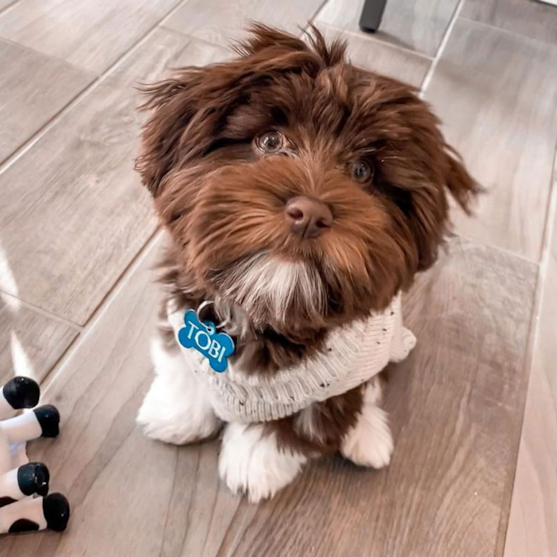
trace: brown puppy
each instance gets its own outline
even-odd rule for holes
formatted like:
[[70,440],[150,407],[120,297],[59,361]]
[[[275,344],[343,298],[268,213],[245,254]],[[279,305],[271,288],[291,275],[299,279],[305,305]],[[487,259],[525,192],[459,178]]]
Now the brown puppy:
[[308,44],[295,37],[257,24],[233,61],[201,68],[183,68],[171,78],[147,88],[149,99],[144,108],[154,111],[144,130],[143,149],[136,164],[169,236],[163,280],[171,302],[161,311],[167,325],[153,351],[157,376],[137,418],[149,436],[169,442],[185,443],[214,435],[224,418],[228,423],[220,464],[221,475],[233,490],[247,491],[253,501],[272,495],[295,476],[307,458],[338,449],[357,463],[379,467],[388,464],[393,445],[384,412],[377,406],[381,393],[378,378],[333,396],[319,396],[304,406],[281,411],[282,419],[232,419],[217,410],[209,379],[195,376],[200,361],[181,352],[167,319],[167,309],[198,309],[203,302],[212,302],[203,317],[220,324],[235,339],[236,351],[230,362],[239,375],[257,381],[270,381],[286,369],[304,369],[328,350],[328,340],[388,309],[399,291],[411,286],[415,274],[433,264],[448,224],[448,193],[466,210],[478,188],[439,131],[437,119],[407,84],[353,67],[346,59],[344,43],[327,44],[315,28]]

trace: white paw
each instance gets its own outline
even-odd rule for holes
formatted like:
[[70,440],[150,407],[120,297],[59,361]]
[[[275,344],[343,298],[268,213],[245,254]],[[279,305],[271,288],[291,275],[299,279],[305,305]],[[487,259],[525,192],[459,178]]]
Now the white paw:
[[186,444],[209,437],[218,431],[221,424],[214,412],[204,385],[187,368],[187,363],[181,356],[181,351],[168,352],[156,341],[152,346],[152,356],[155,367],[156,376],[144,400],[137,417],[137,423],[141,425],[146,436],[161,441],[174,444]]
[[394,446],[392,436],[388,425],[386,412],[374,405],[365,405],[356,425],[349,431],[342,444],[341,451],[344,456],[358,465],[372,467],[378,469],[389,465]]
[[251,424],[229,423],[226,428],[219,460],[219,474],[230,490],[236,493],[246,493],[250,501],[254,503],[269,498],[292,481],[300,471],[307,459],[301,454],[280,450],[277,445],[275,434],[264,434],[265,426],[260,424]]

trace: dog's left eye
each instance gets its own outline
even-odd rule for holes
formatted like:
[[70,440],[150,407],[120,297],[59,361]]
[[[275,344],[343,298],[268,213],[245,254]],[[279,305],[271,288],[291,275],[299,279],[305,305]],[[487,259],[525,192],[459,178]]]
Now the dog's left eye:
[[268,131],[257,138],[256,143],[258,148],[265,153],[270,154],[279,152],[282,148],[284,144],[284,136],[280,132],[276,131]]
[[366,183],[371,179],[373,175],[373,171],[371,166],[368,162],[361,160],[353,162],[350,166],[350,171],[353,178],[360,183]]

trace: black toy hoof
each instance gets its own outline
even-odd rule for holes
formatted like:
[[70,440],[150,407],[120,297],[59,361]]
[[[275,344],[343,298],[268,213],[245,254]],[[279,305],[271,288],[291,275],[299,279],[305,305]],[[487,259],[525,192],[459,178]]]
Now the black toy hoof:
[[40,387],[34,380],[27,377],[17,376],[8,381],[3,387],[3,393],[6,400],[14,409],[33,408],[38,403],[40,395]]
[[44,496],[48,493],[50,476],[47,468],[43,463],[31,462],[30,463],[20,466],[17,473],[18,483],[21,492],[26,495],[38,494]]
[[52,405],[44,405],[33,410],[42,429],[42,437],[56,437],[59,433],[59,428],[60,416],[58,410]]
[[43,513],[49,529],[60,532],[65,530],[70,517],[70,506],[68,500],[61,493],[53,493],[43,499]]

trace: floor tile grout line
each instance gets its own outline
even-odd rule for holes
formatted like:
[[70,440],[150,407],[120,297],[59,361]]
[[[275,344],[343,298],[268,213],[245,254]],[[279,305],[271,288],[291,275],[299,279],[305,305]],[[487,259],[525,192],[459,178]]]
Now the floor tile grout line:
[[536,265],[538,268],[540,264],[540,260],[531,259],[522,254],[497,245],[486,242],[480,239],[470,235],[464,233],[457,230],[450,230],[449,235],[453,235],[476,243],[490,249],[496,250],[496,251],[511,257],[513,257],[526,263]]
[[[42,384],[47,384],[54,380],[60,370],[64,367],[65,363],[72,355],[76,347],[81,344],[80,339],[86,335],[89,330],[108,306],[115,295],[119,292],[121,285],[126,279],[137,267],[161,233],[158,227],[153,233],[124,269],[82,327],[55,314],[49,312],[24,300],[18,300],[51,317],[55,318],[59,321],[66,323],[79,332],[66,349],[48,371],[42,379]],[[39,130],[22,146],[0,166],[0,174],[8,168],[26,152],[32,148],[63,116],[67,112],[110,74],[135,51],[176,11],[188,0],[184,0],[179,3],[162,18],[111,65],[66,105],[61,111]]]
[[519,33],[482,21],[477,20],[466,16],[459,16],[461,20],[464,20],[470,23],[496,31],[500,32],[507,35],[527,41],[530,41],[544,46],[550,50],[553,49],[557,49],[557,45],[531,36]]
[[309,23],[313,23],[315,26],[315,20],[319,15],[328,2],[328,0],[323,0],[318,8],[314,11],[313,15],[309,18],[308,17],[308,22],[304,27],[304,31],[309,25]]
[[392,49],[421,58],[431,63],[434,61],[434,58],[422,52],[415,50],[381,39],[379,35],[364,32],[360,33],[345,28],[341,28],[331,24],[322,22],[318,24],[337,32],[362,39],[373,43],[380,44]]
[[83,89],[74,97],[58,112],[53,116],[44,124],[30,137],[21,145],[7,158],[0,164],[0,175],[10,168],[16,162],[23,156],[51,129],[55,126],[57,122],[61,120],[65,114],[81,101],[100,81],[100,76],[93,80],[90,84]]
[[509,502],[507,510],[505,530],[503,533],[501,523],[503,517],[501,514],[498,532],[498,543],[501,547],[501,556],[505,553],[510,515],[514,493],[518,463],[522,441],[522,436],[526,409],[528,404],[532,377],[532,372],[535,359],[535,351],[540,332],[539,319],[548,274],[549,262],[551,258],[553,234],[556,225],[555,221],[557,217],[557,144],[554,153],[553,168],[550,185],[548,209],[546,215],[546,222],[542,244],[542,249],[535,288],[528,343],[524,364],[527,370],[527,375],[520,422],[518,429],[516,445],[516,458],[512,475],[509,479]]
[[80,325],[55,313],[45,309],[31,302],[3,290],[0,290],[0,298],[9,299],[14,301],[14,304],[20,304],[25,307],[54,321],[56,321],[69,327],[79,332],[84,328]]
[[62,373],[67,363],[73,356],[78,347],[86,340],[91,331],[109,308],[114,300],[118,297],[128,280],[141,265],[163,233],[163,229],[157,228],[149,238],[120,275],[115,283],[107,294],[94,310],[83,327],[80,333],[51,368],[41,381],[44,386],[44,390]]
[[94,318],[98,311],[102,310],[103,305],[109,301],[112,293],[125,278],[129,273],[131,268],[135,268],[135,263],[138,258],[141,258],[144,252],[149,249],[149,245],[154,242],[158,235],[162,230],[158,225],[138,251],[133,256],[129,262],[125,265],[115,280],[112,286],[102,298],[92,311],[85,321],[83,327],[87,327],[90,321]]
[[207,40],[203,38],[195,37],[189,34],[168,26],[165,23],[160,25],[161,30],[174,34],[182,38],[186,38],[190,41],[194,41],[200,43],[205,46],[213,48],[219,48],[226,51],[233,52],[229,45],[225,46],[221,44]]
[[430,65],[422,83],[420,94],[420,98],[423,98],[434,74],[438,64],[450,39],[453,30],[459,17],[459,15],[464,5],[464,0],[460,0],[454,11],[451,19],[446,29],[435,56],[431,65]]
[[92,90],[100,84],[127,59],[134,52],[176,11],[189,0],[184,0],[180,2],[153,26],[103,72],[99,75],[86,87],[60,110],[60,111],[41,127],[6,159],[0,165],[0,175],[4,172],[23,156],[51,129],[64,117],[64,115],[80,102]]
[[21,0],[14,0],[13,2],[5,6],[3,7],[5,8],[0,9],[0,16],[4,15],[7,12]]
[[534,288],[534,293],[528,323],[527,341],[520,368],[524,377],[517,392],[515,400],[518,407],[513,417],[516,424],[512,429],[513,433],[509,445],[510,453],[515,455],[515,460],[510,462],[511,468],[504,484],[500,499],[498,524],[495,539],[495,555],[503,556],[505,547],[511,509],[514,492],[514,488],[521,442],[523,425],[528,396],[537,329],[536,325],[538,309],[541,300],[539,286],[542,275],[540,267],[538,265]]
[[[21,154],[23,154],[22,150],[26,151],[29,143],[39,134],[44,130],[65,111],[75,101],[93,85],[98,82],[99,77],[92,73],[91,75],[93,79],[83,88],[76,92],[74,96],[69,99],[67,103],[56,112],[27,139],[6,157],[0,160],[0,174],[1,174],[12,165],[12,159],[18,159]],[[61,59],[49,57],[54,60],[59,61]],[[72,66],[76,69],[83,71],[75,66]],[[19,43],[11,43],[20,46]],[[34,145],[37,142],[33,142]]]
[[[95,78],[99,78],[102,74],[68,61],[60,57],[38,50],[31,46],[19,42],[1,35],[0,36],[0,41],[5,42],[31,52],[45,58],[56,61],[83,73]],[[0,11],[0,17],[3,15]]]

